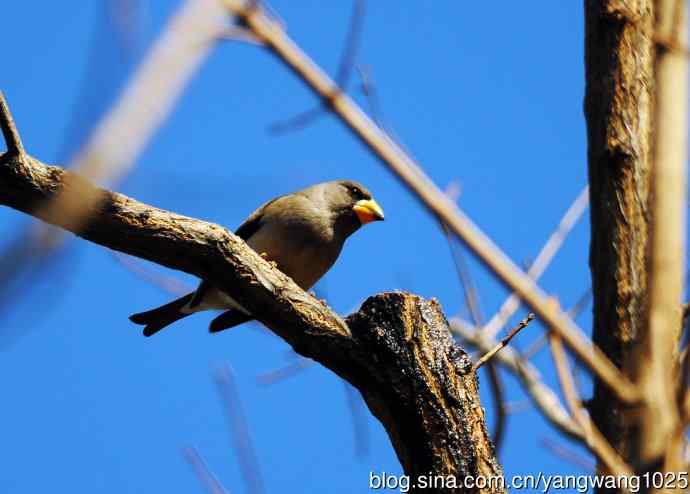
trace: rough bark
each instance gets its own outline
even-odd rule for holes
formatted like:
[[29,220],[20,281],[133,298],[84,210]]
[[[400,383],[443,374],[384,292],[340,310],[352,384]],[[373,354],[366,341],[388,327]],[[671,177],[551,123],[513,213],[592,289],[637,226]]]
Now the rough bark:
[[[349,316],[346,323],[321,302],[304,292],[289,278],[273,267],[223,227],[151,207],[120,194],[97,188],[63,169],[45,165],[23,153],[0,154],[0,203],[68,229],[86,240],[210,280],[228,292],[299,353],[320,362],[359,389],[373,414],[383,423],[405,471],[413,481],[419,476],[454,476],[459,483],[457,488],[442,488],[441,484],[424,492],[475,492],[479,489],[464,489],[460,483],[466,476],[496,478],[502,474],[486,429],[484,413],[479,401],[477,379],[468,356],[452,339],[447,322],[438,304],[406,293],[385,293],[369,298],[359,311]],[[63,191],[75,187],[86,196],[99,198],[89,212],[89,223],[77,230],[70,218],[40,206]],[[482,492],[503,491],[494,484]]]
[[[647,281],[646,273],[649,219],[646,208],[649,191],[651,129],[653,116],[653,90],[654,47],[649,35],[653,27],[652,0],[585,0],[586,35],[585,39],[586,91],[584,107],[588,133],[588,164],[591,205],[591,235],[590,264],[594,296],[593,303],[594,319],[593,340],[614,363],[625,370],[645,324]],[[635,427],[628,413],[606,386],[597,379],[590,409],[595,423],[624,459],[629,460],[634,448]]]

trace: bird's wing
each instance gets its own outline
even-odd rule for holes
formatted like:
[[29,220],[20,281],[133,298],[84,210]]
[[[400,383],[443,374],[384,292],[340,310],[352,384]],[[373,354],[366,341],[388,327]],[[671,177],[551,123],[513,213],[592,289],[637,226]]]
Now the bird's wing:
[[[261,226],[265,209],[279,198],[276,198],[265,203],[256,210],[239,226],[235,232],[235,234],[245,241],[249,240],[258,230]],[[204,280],[203,280],[197,289],[189,304],[190,309],[197,306],[201,303],[208,292],[213,286],[212,284]]]
[[198,306],[203,300],[208,292],[213,286],[213,285],[205,280],[202,281],[194,293],[192,298],[189,303],[189,308],[194,308]]
[[261,225],[265,209],[280,198],[276,198],[264,204],[256,210],[239,226],[234,233],[245,241],[246,241],[254,235]]

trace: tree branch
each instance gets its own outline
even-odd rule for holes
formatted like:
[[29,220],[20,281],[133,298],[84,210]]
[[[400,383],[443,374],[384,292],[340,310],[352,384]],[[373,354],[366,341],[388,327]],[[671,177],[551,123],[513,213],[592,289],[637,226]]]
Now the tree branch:
[[[328,307],[302,290],[288,277],[268,263],[237,237],[221,226],[151,207],[128,197],[96,187],[69,171],[42,163],[26,154],[20,156],[6,153],[0,156],[0,203],[67,228],[86,240],[209,280],[227,292],[299,353],[319,362],[358,388],[372,412],[384,425],[406,473],[412,477],[421,475],[492,476],[501,474],[485,425],[484,413],[479,400],[477,379],[468,356],[452,339],[447,322],[438,304],[404,293],[381,294],[368,299],[359,311],[349,316],[346,323]],[[37,206],[74,187],[79,187],[98,200],[84,204],[89,223],[79,228],[56,212]],[[444,492],[465,492],[447,488]]]
[[24,154],[24,149],[14,121],[3,93],[0,90],[0,126],[7,148],[7,152],[10,154],[19,155]]

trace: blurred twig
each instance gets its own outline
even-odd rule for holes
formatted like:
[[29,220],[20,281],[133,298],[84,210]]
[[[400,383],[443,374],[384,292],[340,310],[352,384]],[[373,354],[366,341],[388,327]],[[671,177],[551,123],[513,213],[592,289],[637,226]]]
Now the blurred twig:
[[210,469],[196,447],[187,447],[183,449],[183,455],[194,471],[196,475],[209,494],[229,494],[229,491],[225,489],[221,483]]
[[258,375],[256,379],[259,384],[266,385],[274,384],[287,378],[292,377],[299,373],[301,371],[312,366],[314,362],[313,360],[297,355],[296,355],[293,361],[280,368]]
[[353,434],[355,446],[355,455],[359,458],[365,458],[369,453],[370,448],[369,439],[369,433],[367,425],[368,415],[365,410],[361,396],[358,390],[345,381],[343,381],[347,403],[351,413],[353,429]]
[[[579,194],[563,216],[557,228],[551,235],[527,271],[527,275],[535,281],[539,279],[544,272],[570,232],[585,211],[589,201],[589,189],[587,185]],[[499,310],[486,325],[483,329],[489,337],[494,337],[520,307],[520,299],[518,295],[513,293],[504,301]]]
[[173,277],[149,268],[140,259],[115,251],[110,251],[111,255],[121,266],[150,284],[156,286],[169,293],[176,295],[183,295],[195,291],[195,288]]
[[[221,27],[223,10],[215,0],[186,0],[181,8],[173,15],[117,101],[105,115],[77,154],[72,164],[74,170],[87,179],[102,183],[119,181],[130,169],[150,138],[167,117],[186,84],[208,54]],[[81,187],[77,181],[63,193],[58,195],[47,204],[36,205],[41,211],[35,214],[48,222],[66,224],[76,230],[82,226],[98,197],[90,195],[93,189]],[[10,264],[0,271],[15,277],[24,264],[49,254],[63,243],[66,234],[60,230],[41,224],[41,236],[52,247],[44,249],[22,240],[20,248],[11,248],[0,256],[3,264]],[[13,128],[2,124],[4,136],[9,136]],[[5,108],[0,113],[5,118],[9,113]],[[31,238],[24,234],[23,239]]]
[[247,8],[246,3],[240,0],[222,0],[224,5],[260,38],[265,40],[272,52],[309,86],[321,98],[329,101],[329,106],[365,145],[404,182],[436,217],[450,228],[509,289],[517,293],[547,325],[557,331],[582,361],[614,391],[619,399],[625,403],[638,402],[639,392],[611,361],[597,348],[593,346],[582,330],[542,292],[532,279],[525,274],[482,232],[471,221],[423,172],[420,166],[369,119],[366,115],[290,38],[278,25],[257,8]]
[[631,477],[633,472],[598,429],[591,421],[587,413],[583,408],[567,361],[567,357],[560,336],[553,332],[549,332],[549,339],[553,358],[562,390],[566,401],[574,419],[580,426],[584,432],[584,441],[587,446],[604,465],[615,475]]
[[233,445],[238,457],[243,477],[247,486],[248,492],[255,494],[260,494],[265,491],[258,460],[250,435],[239,392],[236,385],[233,373],[230,366],[226,364],[218,369],[215,376],[219,391],[224,403],[232,435]]
[[[566,310],[569,316],[574,319],[578,316],[591,301],[592,297],[592,290],[590,286],[577,300],[570,309]],[[527,360],[531,359],[546,343],[548,338],[547,333],[542,333],[529,347],[522,352],[522,357]]]
[[594,472],[596,468],[596,464],[592,461],[582,456],[576,452],[549,438],[545,437],[540,439],[540,443],[554,454],[567,462],[582,468],[585,472],[590,473]]
[[[352,72],[357,51],[361,35],[361,30],[365,13],[365,0],[353,0],[353,8],[345,44],[336,77],[337,86],[341,88],[347,87]],[[284,121],[274,123],[269,128],[269,132],[278,135],[301,129],[305,127],[320,117],[328,114],[328,99],[323,99],[320,104]]]

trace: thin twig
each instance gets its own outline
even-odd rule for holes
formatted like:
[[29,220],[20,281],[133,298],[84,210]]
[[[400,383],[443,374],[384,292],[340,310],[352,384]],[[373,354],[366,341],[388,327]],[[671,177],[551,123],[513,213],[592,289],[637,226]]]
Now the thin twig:
[[531,313],[525,318],[514,328],[490,351],[483,356],[474,364],[473,368],[474,372],[478,369],[493,357],[497,353],[507,345],[512,339],[515,336],[523,329],[528,326],[530,322],[534,319],[535,315]]
[[506,402],[504,405],[504,411],[507,415],[518,414],[526,411],[531,409],[532,405],[529,400],[523,398],[522,400],[510,402]]
[[369,433],[367,425],[368,415],[365,410],[361,395],[357,389],[353,387],[347,382],[343,381],[347,403],[351,413],[353,429],[353,434],[355,446],[355,456],[359,458],[364,458],[369,454],[370,448]]
[[[508,346],[494,356],[494,361],[513,374],[520,380],[527,395],[546,419],[564,434],[576,440],[581,440],[583,436],[582,432],[578,424],[574,422],[563,406],[560,399],[552,389],[544,383],[537,368],[522,358],[518,352]],[[451,331],[466,343],[484,352],[488,352],[496,346],[496,342],[483,336],[482,332],[469,323],[456,317],[449,320]]]
[[570,309],[567,310],[568,315],[574,319],[588,306],[592,299],[593,294],[591,285],[577,300]]
[[381,128],[385,128],[385,125],[378,98],[378,94],[371,75],[371,69],[367,66],[358,65],[357,70],[360,76],[360,89],[368,104],[370,114],[374,122]]
[[511,291],[516,292],[548,326],[559,332],[565,341],[588,368],[613,390],[618,398],[625,403],[639,402],[639,393],[626,376],[591,342],[580,328],[527,276],[425,175],[418,164],[365,114],[290,38],[278,25],[257,9],[247,10],[242,0],[221,0],[249,28],[258,36],[266,40],[272,52],[309,86],[320,97],[329,101],[332,110],[373,153],[381,159],[439,220],[445,223]]
[[22,155],[25,153],[21,139],[8,104],[2,91],[0,91],[0,125],[7,149],[8,154]]
[[[359,43],[364,16],[364,10],[365,4],[364,0],[354,0],[352,12],[346,40],[336,77],[336,83],[339,88],[346,88],[350,78]],[[309,109],[286,120],[274,123],[269,126],[269,133],[276,135],[280,135],[304,128],[321,117],[328,114],[328,98],[324,98],[316,107]]]
[[301,371],[310,367],[314,364],[313,360],[298,355],[293,361],[284,366],[274,370],[258,375],[256,379],[259,384],[266,385],[270,385],[296,375]]
[[344,50],[335,79],[338,86],[342,88],[346,88],[348,84],[352,71],[357,53],[365,14],[365,0],[353,0],[353,7]]
[[209,494],[229,494],[229,493],[210,469],[196,447],[187,447],[183,449],[183,455],[192,468],[202,484],[205,487]]
[[[590,302],[592,297],[592,289],[590,287],[580,296],[570,309],[567,310],[567,314],[574,319],[584,310]],[[547,333],[542,333],[535,341],[531,343],[529,347],[525,349],[522,353],[523,358],[527,360],[531,359],[547,342]]]
[[[535,281],[539,279],[563,244],[567,236],[586,210],[589,200],[589,187],[585,186],[570,206],[560,221],[557,228],[551,235],[527,271],[527,275]],[[483,329],[489,337],[494,337],[520,307],[521,302],[517,294],[512,293],[504,302],[496,313]]]
[[183,295],[195,290],[193,287],[181,281],[176,278],[148,268],[140,259],[115,251],[110,251],[114,259],[123,267],[135,275],[170,294],[177,295]]
[[552,453],[569,463],[577,466],[585,471],[585,472],[590,473],[594,472],[596,468],[596,464],[592,461],[582,456],[576,452],[549,438],[544,437],[540,439],[540,443]]
[[633,472],[598,429],[591,421],[588,415],[584,410],[569,368],[565,351],[560,336],[553,332],[549,332],[550,345],[560,384],[567,404],[575,421],[579,424],[584,432],[585,443],[597,458],[615,475],[630,477]]
[[249,433],[249,429],[233,373],[230,366],[226,364],[216,371],[216,382],[221,396],[224,402],[226,411],[232,434],[232,441],[240,463],[241,469],[248,491],[253,494],[260,494],[265,492],[262,475],[259,466],[258,458]]

